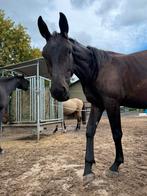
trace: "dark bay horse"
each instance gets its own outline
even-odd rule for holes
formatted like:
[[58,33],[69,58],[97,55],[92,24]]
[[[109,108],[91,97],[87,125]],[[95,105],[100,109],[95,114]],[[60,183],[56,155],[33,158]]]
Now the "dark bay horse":
[[[64,116],[71,116],[71,115],[75,117],[77,119],[77,123],[76,130],[80,130],[81,124],[81,120],[83,124],[86,124],[86,115],[85,106],[84,102],[80,99],[76,98],[70,98],[72,99],[68,99],[68,100],[63,102],[63,112]],[[66,130],[65,119],[63,123],[64,128],[64,132],[66,132]],[[56,128],[53,133],[57,132],[58,130],[58,126],[57,124]]]
[[[9,101],[9,97],[10,95],[16,88],[21,89],[26,91],[27,89],[28,91],[29,86],[29,82],[28,80],[23,77],[25,76],[13,76],[15,77],[10,77],[0,78],[0,128],[1,126],[3,115],[8,105]],[[0,145],[0,154],[4,153],[3,152],[3,150]]]
[[74,40],[68,37],[68,33],[69,29],[68,22],[64,14],[60,13],[59,25],[60,29],[60,33],[50,33],[46,24],[43,20],[41,16],[38,19],[38,26],[41,34],[46,40],[46,45],[44,46],[42,54],[47,64],[49,74],[52,80],[51,93],[54,98],[60,101],[64,101],[69,99],[69,80],[74,72],[80,80],[85,94],[88,101],[91,102],[92,106],[86,132],[86,153],[85,158],[84,181],[85,184],[94,179],[94,174],[92,171],[92,166],[95,162],[94,155],[94,144],[93,142],[96,128],[101,118],[103,111],[106,110],[110,124],[115,145],[116,153],[114,162],[110,168],[110,171],[117,172],[120,165],[124,160],[121,140],[122,138],[122,133],[120,113],[120,106],[123,106],[139,108],[147,108],[147,51],[139,52],[127,55],[117,54],[119,53],[105,51],[90,47],[86,47]]

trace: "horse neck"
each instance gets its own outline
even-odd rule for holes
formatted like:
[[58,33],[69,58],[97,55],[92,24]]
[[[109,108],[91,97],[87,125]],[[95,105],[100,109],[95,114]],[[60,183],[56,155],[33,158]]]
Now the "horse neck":
[[14,91],[17,87],[17,82],[16,78],[13,78],[6,80],[6,87],[8,94],[11,94],[13,90]]
[[103,64],[104,63],[110,59],[108,54],[106,51],[95,49],[97,48],[90,47],[86,47],[76,41],[72,40],[74,52],[73,51],[74,65],[74,72],[80,80],[82,82],[85,84],[86,83],[93,82],[97,78],[99,71],[99,70]]
[[73,53],[74,67],[73,67],[75,75],[81,80],[82,83],[82,81],[84,82],[88,79],[86,78],[90,78],[90,71],[91,73],[90,67],[91,55],[89,49],[84,46],[76,41],[74,40],[72,40],[73,48]]

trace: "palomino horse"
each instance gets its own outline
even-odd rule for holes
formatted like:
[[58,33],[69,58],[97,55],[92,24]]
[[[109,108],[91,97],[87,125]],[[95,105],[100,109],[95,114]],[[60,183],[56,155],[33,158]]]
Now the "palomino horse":
[[[4,113],[6,108],[7,108],[9,101],[9,97],[12,92],[13,91],[17,88],[19,89],[26,90],[24,91],[28,90],[29,86],[29,82],[28,80],[23,77],[25,76],[16,76],[12,77],[0,78],[0,128],[1,126],[3,115]],[[3,150],[0,145],[0,154],[4,153],[3,152]]]
[[[63,102],[63,112],[64,116],[71,116],[71,115],[75,117],[76,117],[77,121],[77,123],[76,130],[80,130],[81,125],[81,121],[82,119],[82,123],[85,124],[86,124],[86,115],[85,106],[84,102],[80,99],[76,98],[71,98],[73,99],[70,99],[66,101]],[[64,127],[64,132],[66,132],[66,130],[65,119],[63,123]],[[53,133],[56,133],[54,132],[58,131],[58,126],[57,124],[56,128]]]
[[121,140],[122,136],[121,120],[120,115],[120,106],[123,106],[139,108],[147,108],[147,51],[138,52],[128,55],[122,55],[117,53],[109,52],[90,47],[86,47],[74,40],[68,37],[68,31],[69,29],[67,20],[64,14],[60,12],[59,28],[60,26],[60,33],[50,33],[44,21],[39,16],[38,24],[41,35],[46,39],[46,44],[43,50],[43,56],[47,64],[48,70],[52,80],[51,91],[53,97],[60,101],[66,101],[69,97],[69,87],[68,83],[72,74],[75,73],[80,80],[85,94],[88,101],[92,103],[91,111],[87,127],[86,136],[86,153],[85,158],[84,181],[85,184],[94,179],[94,174],[92,171],[92,166],[95,162],[94,155],[94,145],[93,141],[97,125],[101,118],[103,111],[106,110],[110,124],[115,145],[116,150],[116,154],[114,162],[110,168],[110,171],[117,172],[120,165],[124,160]]

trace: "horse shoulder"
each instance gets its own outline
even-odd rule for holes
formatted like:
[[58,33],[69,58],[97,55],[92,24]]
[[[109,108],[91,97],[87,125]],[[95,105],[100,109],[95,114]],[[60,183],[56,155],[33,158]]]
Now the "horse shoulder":
[[123,65],[118,61],[115,61],[107,63],[100,69],[98,76],[97,81],[96,79],[97,86],[97,90],[103,94],[103,95],[108,96],[119,99],[124,96],[123,82],[122,77],[122,73]]

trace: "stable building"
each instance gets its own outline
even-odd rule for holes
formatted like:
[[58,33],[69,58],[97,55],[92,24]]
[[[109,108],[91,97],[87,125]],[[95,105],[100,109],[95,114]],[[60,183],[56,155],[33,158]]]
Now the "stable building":
[[71,83],[70,86],[69,90],[70,92],[70,98],[78,98],[84,101],[85,102],[87,102],[86,98],[83,92],[82,86],[79,79],[77,79],[77,80]]

